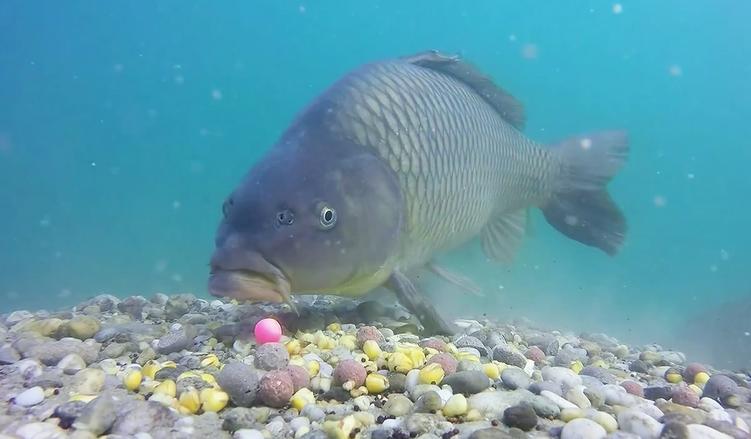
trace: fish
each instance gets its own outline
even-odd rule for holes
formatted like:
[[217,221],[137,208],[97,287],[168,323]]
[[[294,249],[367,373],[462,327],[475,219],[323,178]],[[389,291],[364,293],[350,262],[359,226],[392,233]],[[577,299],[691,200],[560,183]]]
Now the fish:
[[476,289],[468,279],[438,265],[435,258],[477,238],[486,257],[501,264],[512,263],[524,240],[531,209],[540,209],[547,222],[565,236],[612,256],[621,250],[627,231],[626,218],[607,191],[607,185],[627,161],[629,149],[628,134],[623,130],[605,130],[576,135],[546,146],[524,135],[525,114],[521,103],[472,64],[456,55],[432,50],[370,62],[348,71],[301,109],[270,149],[256,162],[224,201],[210,264],[208,289],[211,295],[253,301],[292,302],[292,294],[329,294],[359,298],[381,287],[393,291],[400,302],[416,315],[426,333],[449,334],[456,332],[417,285],[414,272],[425,268],[447,281],[470,291]]

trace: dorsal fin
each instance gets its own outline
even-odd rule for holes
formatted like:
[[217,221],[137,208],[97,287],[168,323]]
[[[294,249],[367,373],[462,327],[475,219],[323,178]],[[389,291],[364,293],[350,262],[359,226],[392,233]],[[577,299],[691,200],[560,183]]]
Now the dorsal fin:
[[435,50],[431,50],[404,57],[404,61],[440,72],[450,76],[468,86],[481,96],[508,122],[521,131],[524,127],[525,119],[523,105],[509,93],[500,87],[493,83],[492,79],[482,73],[473,66],[456,55],[447,55]]

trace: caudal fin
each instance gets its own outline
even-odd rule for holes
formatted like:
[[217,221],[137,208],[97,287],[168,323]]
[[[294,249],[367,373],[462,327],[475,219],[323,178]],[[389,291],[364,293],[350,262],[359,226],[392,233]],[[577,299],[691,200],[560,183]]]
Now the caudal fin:
[[607,191],[606,185],[625,163],[628,155],[628,139],[626,133],[621,131],[610,131],[578,136],[567,139],[553,147],[562,165],[562,173],[556,182],[553,197],[541,208],[546,220],[561,233],[584,244],[598,248],[610,255],[616,254],[624,241],[627,228],[626,219]]

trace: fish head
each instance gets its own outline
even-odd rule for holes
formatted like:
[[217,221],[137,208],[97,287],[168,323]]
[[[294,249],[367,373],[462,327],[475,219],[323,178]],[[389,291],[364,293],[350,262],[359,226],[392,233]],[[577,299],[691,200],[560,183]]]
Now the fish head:
[[382,284],[390,274],[398,246],[404,209],[397,177],[387,164],[373,153],[356,148],[336,148],[325,145],[296,145],[276,148],[255,166],[224,203],[223,216],[216,235],[216,248],[212,256],[209,289],[212,295],[251,300],[288,301],[290,293],[308,293],[360,295]]

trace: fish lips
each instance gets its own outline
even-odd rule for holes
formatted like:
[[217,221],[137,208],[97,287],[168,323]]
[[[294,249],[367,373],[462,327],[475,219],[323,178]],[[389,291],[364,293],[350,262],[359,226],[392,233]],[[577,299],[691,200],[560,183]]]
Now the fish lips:
[[[211,271],[208,283],[208,289],[211,295],[219,297],[229,297],[244,300],[278,302],[289,302],[290,284],[283,272],[277,267],[256,253],[243,253],[240,258],[226,258],[226,254],[219,250],[212,256]],[[228,259],[234,263],[230,265],[222,265],[223,259]]]

